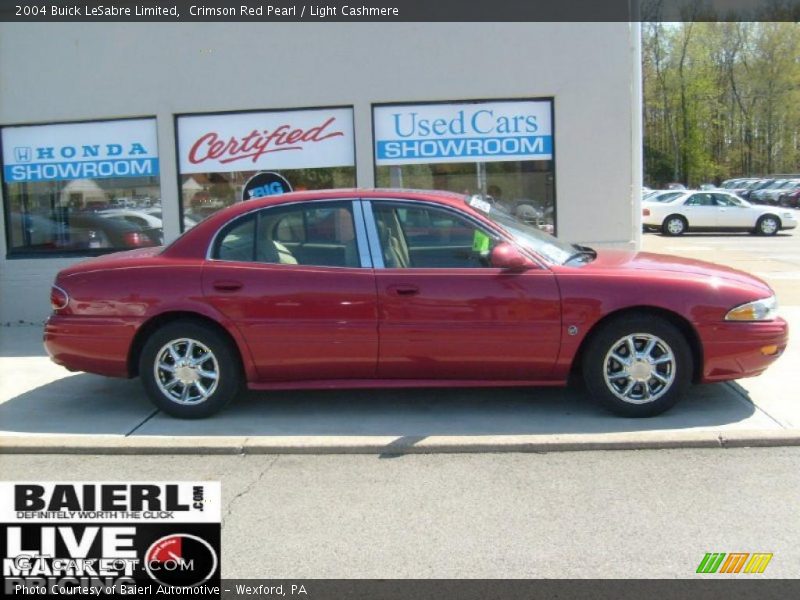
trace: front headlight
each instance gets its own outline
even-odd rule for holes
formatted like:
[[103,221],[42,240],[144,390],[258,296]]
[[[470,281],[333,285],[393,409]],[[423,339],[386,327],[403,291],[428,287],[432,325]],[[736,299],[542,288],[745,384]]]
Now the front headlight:
[[730,310],[725,316],[725,320],[732,321],[767,321],[775,319],[777,315],[777,298],[773,295],[769,297],[740,305]]

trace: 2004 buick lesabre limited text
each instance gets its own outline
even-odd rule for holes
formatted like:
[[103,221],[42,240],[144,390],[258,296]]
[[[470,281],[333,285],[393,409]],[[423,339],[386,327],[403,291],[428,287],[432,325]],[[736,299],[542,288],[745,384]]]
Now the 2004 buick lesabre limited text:
[[659,254],[594,249],[561,241],[523,222],[486,199],[446,193],[397,190],[336,190],[292,193],[235,204],[208,217],[165,248],[138,249],[90,259],[60,271],[51,292],[52,313],[45,326],[44,343],[53,361],[68,368],[117,377],[140,377],[154,404],[173,416],[192,418],[210,416],[236,397],[245,386],[255,390],[439,386],[563,386],[575,375],[582,375],[590,396],[618,414],[635,417],[657,415],[673,405],[694,382],[717,382],[760,374],[786,349],[788,324],[776,314],[776,298],[768,285],[756,277],[723,266]]
[[[176,18],[180,16],[177,5],[167,6],[152,6],[140,5],[128,6],[106,5],[100,4],[98,5],[50,5],[49,15],[53,17],[120,17],[143,16],[171,16]],[[17,6],[17,16],[26,15],[36,16],[36,12],[26,10],[26,7]],[[46,11],[37,14],[47,15]]]

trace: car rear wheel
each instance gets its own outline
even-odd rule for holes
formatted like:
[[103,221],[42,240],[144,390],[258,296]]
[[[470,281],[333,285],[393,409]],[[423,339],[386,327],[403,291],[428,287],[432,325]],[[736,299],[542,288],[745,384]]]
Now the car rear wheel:
[[691,382],[692,358],[689,346],[683,334],[674,326],[663,318],[637,315],[618,318],[604,325],[589,341],[583,360],[583,375],[589,393],[597,402],[618,415],[629,417],[648,417],[662,413],[674,405],[684,394]]
[[684,217],[677,215],[671,215],[665,219],[662,225],[662,232],[666,235],[676,236],[681,235],[688,229],[688,223]]
[[171,323],[157,330],[146,342],[141,353],[139,372],[148,395],[157,407],[170,415],[181,418],[203,418],[215,414],[238,395],[242,386],[242,377],[237,350],[231,342],[212,327],[195,321],[184,320]]
[[780,230],[780,221],[775,215],[765,215],[760,217],[756,225],[756,231],[758,234],[767,236],[774,235]]

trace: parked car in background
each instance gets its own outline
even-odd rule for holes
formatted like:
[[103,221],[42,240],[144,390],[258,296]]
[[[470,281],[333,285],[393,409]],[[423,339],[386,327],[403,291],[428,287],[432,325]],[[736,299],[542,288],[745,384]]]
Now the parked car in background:
[[754,203],[766,205],[773,205],[777,204],[777,199],[782,191],[793,185],[793,180],[784,179],[774,180],[772,184],[754,192],[750,197],[750,201]]
[[156,246],[161,244],[161,232],[150,228],[143,228],[135,224],[121,220],[105,218],[94,212],[68,212],[63,219],[57,220],[41,215],[12,213],[10,223],[12,238],[12,246],[23,247],[32,251],[43,250],[65,250],[122,249]]
[[764,197],[764,203],[773,206],[781,206],[780,199],[785,196],[786,196],[799,189],[800,189],[800,180],[794,179],[792,180],[788,180],[787,183],[780,187],[769,191]]
[[774,185],[777,180],[773,178],[768,178],[766,179],[761,179],[754,184],[743,191],[739,195],[745,199],[754,203],[757,203],[757,194],[754,199],[753,195],[770,186]]
[[[143,229],[152,232],[160,238],[160,243],[163,243],[163,233],[162,208],[146,208],[142,209],[107,209],[96,213],[105,218],[117,219],[126,221],[137,225]],[[183,221],[184,229],[188,229],[197,224],[196,220],[189,216],[185,215]]]
[[611,410],[631,418],[655,415],[671,407],[694,382],[722,381],[759,374],[783,353],[788,340],[787,323],[777,316],[774,292],[762,280],[729,268],[689,259],[625,250],[594,249],[556,239],[480,198],[447,193],[380,189],[292,193],[236,204],[207,218],[167,247],[118,253],[72,265],[58,273],[51,294],[52,313],[44,328],[45,347],[54,361],[71,369],[119,377],[141,376],[146,391],[159,408],[177,417],[200,418],[215,413],[247,387],[256,390],[399,387],[498,386],[564,386],[573,372],[581,373],[590,395]]
[[656,229],[667,235],[680,235],[690,231],[744,231],[764,235],[774,235],[780,230],[796,228],[797,224],[794,214],[790,211],[754,205],[733,194],[719,191],[711,192],[696,192],[687,192],[662,202],[642,202],[643,226],[647,229]]
[[745,178],[741,179],[731,180],[730,185],[723,184],[722,189],[729,192],[744,198],[749,194],[750,190],[760,184],[762,180],[758,178]]
[[113,208],[100,211],[96,214],[104,218],[121,220],[132,223],[143,229],[162,229],[163,225],[161,218],[140,209],[120,208]]
[[781,195],[778,202],[779,206],[790,208],[800,208],[800,186]]
[[666,189],[669,190],[683,190],[687,189],[685,185],[681,183],[675,182],[667,184]]
[[[188,214],[184,214],[183,219],[183,223],[184,231],[196,225],[199,221],[195,218]],[[150,208],[143,211],[148,214],[157,217],[160,221],[162,218],[162,208]]]

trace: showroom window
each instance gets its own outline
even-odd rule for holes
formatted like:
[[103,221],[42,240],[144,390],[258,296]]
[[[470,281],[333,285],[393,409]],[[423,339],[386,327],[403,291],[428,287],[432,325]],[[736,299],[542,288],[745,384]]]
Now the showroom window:
[[377,187],[435,189],[486,196],[490,202],[549,232],[555,231],[555,172],[552,99],[504,101],[476,101],[455,103],[373,104],[375,179]]
[[[221,209],[235,203],[261,196],[291,191],[355,187],[356,177],[354,154],[353,107],[335,107],[281,111],[268,111],[181,115],[177,117],[177,127],[182,214],[184,227],[188,227]],[[263,175],[268,183],[252,186],[247,183]]]
[[26,126],[11,126],[2,128],[3,191],[8,257],[67,255],[94,255],[114,250],[160,245],[163,241],[156,119],[149,118]]

